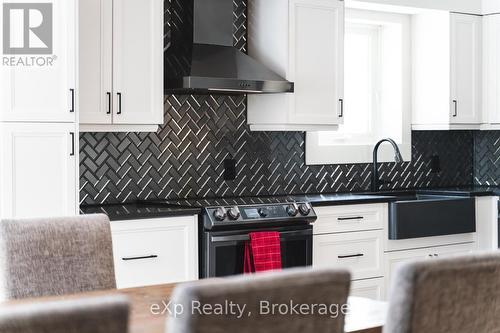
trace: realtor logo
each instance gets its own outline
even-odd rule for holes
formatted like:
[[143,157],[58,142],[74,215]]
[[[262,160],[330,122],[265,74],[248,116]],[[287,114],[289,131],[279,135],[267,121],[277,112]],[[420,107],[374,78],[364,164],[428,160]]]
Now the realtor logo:
[[3,51],[4,55],[52,54],[53,50],[53,7],[52,3],[3,3],[3,20],[4,24],[3,35]]

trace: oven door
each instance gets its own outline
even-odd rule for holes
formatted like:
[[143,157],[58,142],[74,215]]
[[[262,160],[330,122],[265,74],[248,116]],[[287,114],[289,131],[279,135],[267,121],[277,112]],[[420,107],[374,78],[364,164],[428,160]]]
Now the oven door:
[[213,232],[205,232],[203,236],[203,245],[201,278],[218,277],[240,274],[243,274],[244,252],[244,243],[249,240],[249,233],[255,231],[276,231],[280,232],[282,263],[283,268],[299,267],[312,265],[312,226],[307,225],[297,227],[269,228],[254,230],[221,231]]

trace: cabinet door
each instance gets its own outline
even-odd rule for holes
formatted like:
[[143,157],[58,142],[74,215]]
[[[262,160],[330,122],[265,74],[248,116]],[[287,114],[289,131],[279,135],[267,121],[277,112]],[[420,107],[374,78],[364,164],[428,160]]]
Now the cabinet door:
[[112,120],[112,11],[113,0],[86,0],[79,2],[79,92],[80,105],[79,110],[80,124],[111,124]]
[[[76,105],[75,52],[77,39],[76,32],[76,0],[54,0],[48,3],[16,3],[4,4],[14,6],[9,10],[5,6],[3,18],[9,18],[10,24],[6,22],[0,25],[5,29],[9,28],[16,31],[2,31],[6,38],[3,44],[20,49],[9,52],[14,54],[4,54],[4,59],[8,59],[9,65],[0,65],[0,83],[2,87],[0,94],[0,121],[75,122]],[[35,33],[29,29],[22,27],[38,24],[44,31]],[[29,20],[22,19],[29,16]]]
[[33,217],[75,215],[77,212],[77,140],[74,124],[53,124],[39,123],[35,124],[21,123],[2,123],[0,127],[0,136],[2,140],[2,150],[0,154],[1,175],[0,200],[2,217]]
[[118,288],[126,288],[169,283],[188,281],[198,279],[198,251],[197,218],[192,216],[178,217],[131,221],[120,221],[111,223],[116,280]]
[[415,260],[429,259],[428,260],[456,255],[461,255],[468,254],[475,250],[475,243],[466,243],[464,244],[460,244],[418,249],[390,252],[384,254],[385,260],[385,267],[386,271],[385,275],[386,283],[386,290],[390,292],[390,281],[398,264]]
[[163,0],[114,0],[113,11],[113,67],[114,107],[113,124],[163,124],[163,28]]
[[483,103],[483,114],[490,124],[500,124],[500,36],[497,31],[500,31],[500,14],[488,15],[483,17]]
[[292,109],[290,116],[291,122],[303,124],[319,124],[326,125],[342,123],[343,111],[343,67],[344,21],[344,2],[335,0],[292,0],[290,6],[290,79],[295,82],[295,90]]
[[482,17],[471,15],[453,13],[451,16],[451,92],[452,99],[451,104],[451,124],[477,124],[481,123],[481,60],[482,44],[481,40],[482,28]]

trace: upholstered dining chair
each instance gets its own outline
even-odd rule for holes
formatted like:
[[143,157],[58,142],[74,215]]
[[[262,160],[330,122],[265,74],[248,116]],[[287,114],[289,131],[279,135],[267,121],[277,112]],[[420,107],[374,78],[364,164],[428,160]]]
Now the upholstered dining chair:
[[[220,333],[225,332],[254,333],[258,332],[291,333],[313,332],[318,333],[342,333],[344,328],[344,314],[341,307],[346,304],[350,286],[350,272],[343,270],[328,269],[316,270],[301,268],[275,272],[206,280],[178,285],[171,296],[171,314],[167,322],[167,333]],[[223,307],[222,314],[206,312],[202,309],[215,308]],[[292,305],[297,305],[296,310],[303,306],[302,314],[292,311]],[[329,307],[324,313],[318,309],[323,306]],[[232,303],[234,311],[227,311]]]
[[0,299],[14,299],[30,297],[49,296],[116,288],[113,261],[111,233],[109,220],[106,215],[83,215],[72,217],[8,220],[1,220],[0,225]]
[[8,305],[0,306],[0,333],[127,333],[128,327],[129,305],[126,297],[118,295],[111,296],[71,299],[69,300],[28,303],[16,305]]
[[383,333],[445,333],[498,332],[500,327],[500,254],[496,253],[420,261],[403,264],[397,268],[391,284],[389,302],[389,311]]

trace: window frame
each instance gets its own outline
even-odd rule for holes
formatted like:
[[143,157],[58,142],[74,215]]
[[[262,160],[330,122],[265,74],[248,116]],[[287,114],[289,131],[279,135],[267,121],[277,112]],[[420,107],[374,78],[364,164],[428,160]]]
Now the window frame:
[[[355,9],[346,9],[346,22],[361,23],[366,22],[372,24],[379,24],[385,26],[397,24],[402,27],[402,73],[401,102],[402,116],[401,120],[402,124],[402,142],[398,142],[404,161],[411,161],[411,152],[412,148],[411,137],[411,104],[412,100],[411,87],[412,78],[411,23],[411,15],[378,11]],[[320,132],[306,132],[306,138],[305,151],[306,165],[343,164],[348,164],[369,163],[373,162],[372,151],[376,142],[364,143],[342,144],[332,144],[330,145],[320,144]],[[394,162],[394,153],[392,147],[385,145],[381,145],[379,152],[379,161],[384,162]],[[376,121],[371,126],[377,126]],[[380,115],[376,118],[381,119]]]

